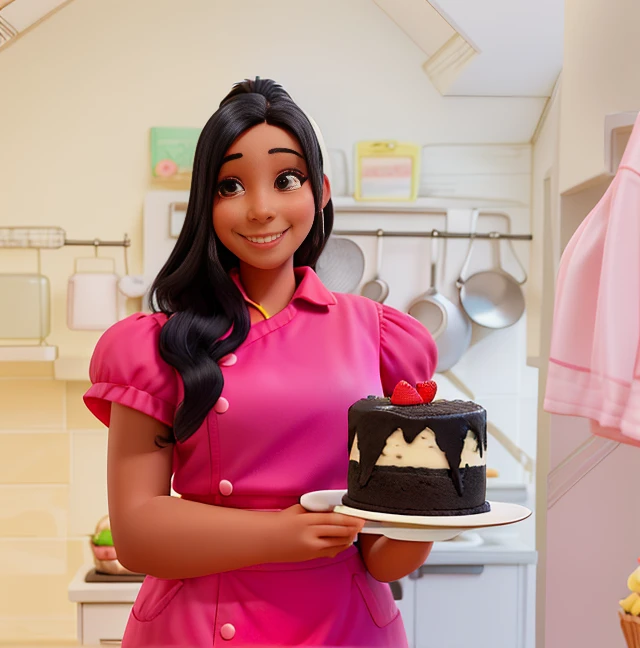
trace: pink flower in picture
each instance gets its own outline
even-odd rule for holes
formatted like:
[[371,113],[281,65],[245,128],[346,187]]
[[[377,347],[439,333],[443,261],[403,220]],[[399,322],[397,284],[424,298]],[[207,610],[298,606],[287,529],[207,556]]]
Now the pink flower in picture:
[[163,159],[158,162],[155,167],[155,175],[163,177],[169,177],[173,175],[177,172],[178,168],[177,164],[173,160],[167,159]]

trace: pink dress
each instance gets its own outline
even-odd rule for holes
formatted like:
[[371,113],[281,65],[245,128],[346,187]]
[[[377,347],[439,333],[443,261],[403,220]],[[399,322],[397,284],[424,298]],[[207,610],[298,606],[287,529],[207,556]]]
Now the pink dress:
[[[184,498],[215,505],[258,510],[280,510],[299,502],[300,496],[309,491],[345,488],[348,464],[347,409],[353,402],[370,394],[389,394],[401,378],[413,383],[433,377],[438,353],[429,332],[412,317],[359,296],[330,293],[310,268],[298,268],[298,287],[288,307],[271,318],[254,324],[244,344],[220,362],[225,381],[222,396],[194,436],[174,446],[174,490]],[[256,565],[230,572],[176,580],[146,577],[131,612],[122,647],[153,646],[209,647],[214,646],[357,646],[402,648],[407,645],[403,623],[388,585],[371,578],[355,546],[334,557],[294,563]],[[170,425],[183,392],[178,373],[158,356],[158,334],[167,317],[161,314],[135,314],[115,324],[99,339],[90,366],[91,387],[85,395],[85,404],[102,423],[109,425],[111,401],[126,405]],[[231,275],[241,289],[236,272]]]
[[640,447],[640,115],[636,122],[616,175],[604,195],[577,229],[563,252],[557,280],[550,354],[544,402],[546,412],[592,419],[592,433]]

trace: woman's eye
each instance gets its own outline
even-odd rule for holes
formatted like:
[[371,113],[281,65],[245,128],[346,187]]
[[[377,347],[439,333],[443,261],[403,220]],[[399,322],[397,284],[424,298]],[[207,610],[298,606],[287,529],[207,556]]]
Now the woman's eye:
[[244,189],[238,180],[232,179],[226,179],[219,183],[217,191],[219,195],[223,197],[227,197],[240,194]]
[[287,171],[280,174],[276,179],[275,186],[278,190],[285,191],[289,191],[297,189],[301,187],[307,179],[306,177],[299,173],[291,171]]

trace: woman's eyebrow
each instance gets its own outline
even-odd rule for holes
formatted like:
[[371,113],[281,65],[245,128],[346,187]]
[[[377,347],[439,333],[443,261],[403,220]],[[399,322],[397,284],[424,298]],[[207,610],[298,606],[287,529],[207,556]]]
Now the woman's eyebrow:
[[225,157],[223,159],[221,163],[221,166],[226,162],[243,157],[242,153],[235,153],[237,154],[232,154]]
[[301,158],[304,159],[303,155],[302,155],[296,151],[288,148],[273,148],[268,151],[269,154],[280,153],[290,153],[296,155]]

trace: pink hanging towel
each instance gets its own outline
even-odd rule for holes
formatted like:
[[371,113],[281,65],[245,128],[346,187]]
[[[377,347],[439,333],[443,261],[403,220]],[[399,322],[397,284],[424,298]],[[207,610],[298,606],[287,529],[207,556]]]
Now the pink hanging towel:
[[544,405],[547,412],[588,418],[597,423],[591,426],[593,433],[640,447],[640,115],[635,124],[617,173],[605,194],[577,229],[563,253],[557,279],[550,355]]

